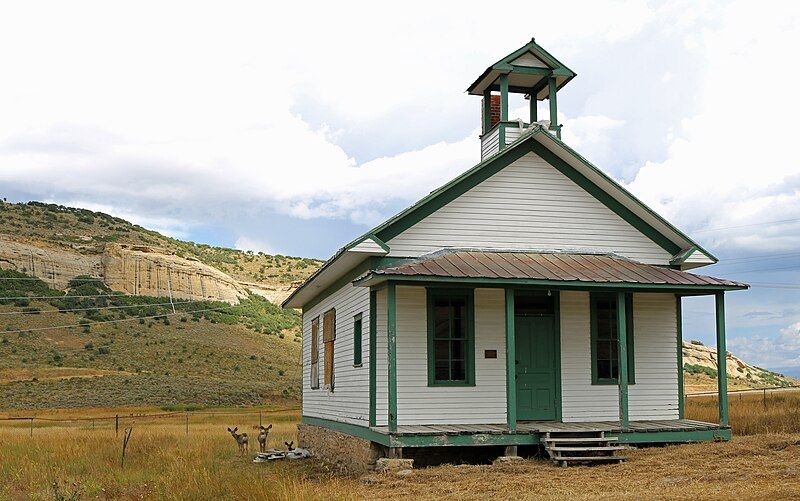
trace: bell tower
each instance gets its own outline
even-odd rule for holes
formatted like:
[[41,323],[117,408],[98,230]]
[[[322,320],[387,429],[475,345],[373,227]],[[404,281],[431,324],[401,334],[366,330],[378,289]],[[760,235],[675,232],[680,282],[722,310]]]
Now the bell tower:
[[[557,92],[573,78],[577,75],[538,45],[532,37],[530,42],[487,68],[467,90],[470,95],[482,96],[482,132],[481,137],[482,159],[487,158],[503,149],[533,125],[541,126],[560,139],[561,135],[561,127],[557,121]],[[524,94],[530,103],[529,122],[509,120],[509,93]],[[539,120],[537,113],[537,101],[549,101],[549,120]]]

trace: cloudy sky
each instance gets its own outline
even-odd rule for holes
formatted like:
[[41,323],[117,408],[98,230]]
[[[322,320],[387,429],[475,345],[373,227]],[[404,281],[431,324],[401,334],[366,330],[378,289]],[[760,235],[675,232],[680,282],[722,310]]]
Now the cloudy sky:
[[[12,201],[40,200],[101,210],[181,238],[239,248],[326,258],[345,242],[478,162],[479,100],[463,90],[487,66],[533,37],[579,75],[558,95],[565,140],[723,260],[705,272],[755,283],[752,291],[728,295],[729,348],[749,360],[773,368],[800,367],[800,162],[797,157],[800,74],[792,62],[800,42],[800,3],[773,2],[768,10],[756,2],[549,2],[516,11],[489,13],[485,2],[401,2],[388,7],[376,2],[213,3],[191,2],[28,2],[5,3],[0,9],[0,195]],[[708,299],[692,299],[684,302],[686,336],[713,344],[713,308]],[[511,117],[523,116],[521,99]]]

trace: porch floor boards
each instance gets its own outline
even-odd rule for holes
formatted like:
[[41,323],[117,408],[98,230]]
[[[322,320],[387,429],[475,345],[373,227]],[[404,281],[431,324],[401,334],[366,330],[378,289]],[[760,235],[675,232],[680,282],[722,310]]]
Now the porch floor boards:
[[[398,425],[396,431],[390,432],[387,426],[377,426],[370,428],[376,432],[387,435],[402,436],[425,435],[441,435],[510,434],[509,428],[505,425],[485,424],[477,425]],[[569,423],[550,421],[517,422],[516,434],[537,434],[551,432],[573,433],[580,432],[622,432],[619,421],[608,421]],[[674,420],[644,420],[630,421],[627,431],[632,432],[657,432],[717,430],[722,428],[718,424],[686,419]]]

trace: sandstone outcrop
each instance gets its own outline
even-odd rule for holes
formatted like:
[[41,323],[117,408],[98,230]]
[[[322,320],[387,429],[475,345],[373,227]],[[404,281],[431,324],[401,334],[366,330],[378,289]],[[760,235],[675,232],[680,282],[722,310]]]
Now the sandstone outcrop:
[[237,281],[228,275],[195,259],[182,257],[165,250],[153,247],[108,243],[90,249],[62,248],[36,242],[20,242],[6,235],[0,235],[0,269],[10,269],[43,279],[51,288],[63,290],[67,287],[70,279],[82,275],[101,278],[111,290],[130,294],[166,297],[171,294],[173,298],[188,300],[213,300],[235,303],[246,296],[246,291]]
[[[701,344],[697,344],[684,341],[682,347],[684,365],[697,365],[711,368],[716,371],[718,366],[717,359],[716,348],[708,347]],[[737,357],[728,352],[726,358],[726,368],[728,377],[752,381],[754,383],[769,383],[765,378],[765,374],[772,374],[762,369],[749,365]]]

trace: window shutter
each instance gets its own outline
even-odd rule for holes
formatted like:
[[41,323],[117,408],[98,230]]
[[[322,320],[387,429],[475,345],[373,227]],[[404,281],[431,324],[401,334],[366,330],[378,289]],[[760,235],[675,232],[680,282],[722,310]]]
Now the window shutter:
[[334,380],[334,361],[335,321],[335,309],[331,309],[324,314],[323,319],[324,362],[324,377],[323,384],[332,389]]
[[311,329],[311,354],[310,387],[313,389],[319,388],[318,353],[319,355],[319,317],[317,317],[312,320]]

